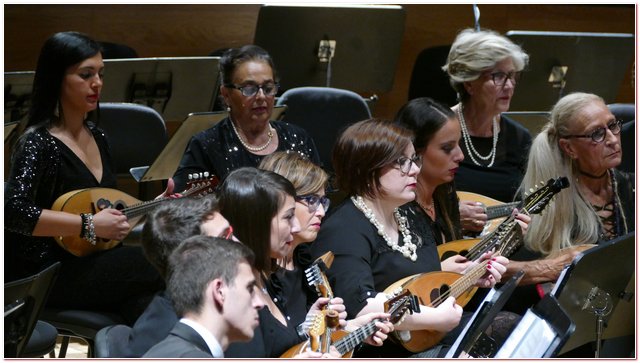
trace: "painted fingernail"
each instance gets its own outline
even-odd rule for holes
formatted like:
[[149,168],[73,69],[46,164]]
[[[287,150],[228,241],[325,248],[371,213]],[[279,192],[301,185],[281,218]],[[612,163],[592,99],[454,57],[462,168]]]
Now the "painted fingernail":
[[496,258],[493,258],[490,260],[495,261],[496,261]]
[[490,264],[488,264],[487,267],[489,269],[491,269],[492,268]]

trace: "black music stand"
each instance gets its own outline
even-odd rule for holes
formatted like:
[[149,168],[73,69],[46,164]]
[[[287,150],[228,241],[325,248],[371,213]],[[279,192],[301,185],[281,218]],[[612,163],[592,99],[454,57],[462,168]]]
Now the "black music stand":
[[489,292],[447,353],[446,358],[462,358],[468,355],[479,358],[490,357],[494,356],[498,347],[491,346],[494,342],[484,334],[513,292],[524,275],[524,271],[520,271],[498,289],[492,288]]
[[633,34],[621,33],[561,32],[547,31],[521,31],[515,30],[505,33],[513,42],[520,45],[530,56],[529,65],[519,82],[510,106],[511,111],[549,111],[559,98],[571,92],[589,92],[601,96],[607,104],[615,102],[622,82],[633,61],[635,45]]
[[30,102],[35,72],[31,71],[26,71],[22,72],[5,72],[4,77],[4,102],[5,124],[16,121],[26,121],[26,117],[30,106]]
[[264,5],[260,8],[253,42],[268,51],[274,60],[281,78],[280,84],[282,90],[305,86],[322,86],[346,89],[359,93],[366,92],[386,92],[391,90],[403,36],[405,20],[405,10],[399,5],[368,5],[288,6]]
[[547,295],[532,308],[527,311],[513,330],[494,358],[502,359],[509,358],[546,358],[555,357],[573,332],[575,331],[575,326],[567,314],[554,297],[550,295]]
[[[608,242],[604,242],[578,255],[568,267],[564,270],[551,294],[555,297],[576,325],[576,330],[562,348],[560,355],[589,342],[596,342],[595,357],[599,356],[602,339],[618,337],[634,334],[635,310],[625,308],[626,302],[632,300],[635,292],[627,289],[635,270],[635,231]],[[611,319],[619,310],[631,315],[621,319]]]
[[142,104],[153,108],[162,115],[165,122],[177,122],[182,121],[191,113],[212,111],[218,92],[218,67],[219,57],[161,57],[157,58],[138,58],[110,59],[104,60],[105,66],[105,80],[101,95],[101,102],[125,102]]

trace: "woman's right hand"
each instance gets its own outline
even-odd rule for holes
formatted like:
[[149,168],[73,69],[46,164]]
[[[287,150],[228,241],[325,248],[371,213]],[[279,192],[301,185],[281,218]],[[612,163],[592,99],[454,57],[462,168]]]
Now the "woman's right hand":
[[445,332],[451,331],[453,329],[459,324],[462,315],[463,309],[460,305],[457,304],[454,297],[450,296],[442,303],[435,309],[435,315],[439,318],[434,323],[432,328],[438,331]]
[[127,218],[121,211],[111,208],[107,208],[95,214],[93,217],[94,228],[96,236],[102,238],[110,240],[123,240],[128,235],[130,228]]

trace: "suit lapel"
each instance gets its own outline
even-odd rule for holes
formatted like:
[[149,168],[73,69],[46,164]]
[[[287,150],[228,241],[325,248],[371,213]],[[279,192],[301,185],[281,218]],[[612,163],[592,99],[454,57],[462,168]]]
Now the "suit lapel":
[[178,322],[174,327],[170,333],[173,334],[195,345],[199,349],[213,356],[213,354],[210,350],[204,339],[192,328],[184,323]]

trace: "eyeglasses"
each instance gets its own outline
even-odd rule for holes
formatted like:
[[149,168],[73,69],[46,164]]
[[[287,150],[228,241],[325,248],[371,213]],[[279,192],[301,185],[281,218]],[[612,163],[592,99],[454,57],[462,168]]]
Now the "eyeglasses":
[[494,85],[502,88],[506,85],[506,81],[509,79],[511,80],[513,85],[514,85],[518,82],[520,78],[521,72],[512,72],[514,71],[506,73],[504,72],[494,72],[490,74],[492,78]]
[[224,87],[241,90],[240,91],[244,97],[252,97],[256,95],[260,89],[262,90],[265,96],[274,96],[277,94],[279,87],[279,83],[267,83],[260,85],[250,84],[242,86],[238,86],[233,84],[228,84]]
[[403,156],[399,158],[394,162],[399,166],[400,166],[400,171],[405,174],[409,173],[411,169],[411,163],[413,163],[419,168],[421,168],[422,164],[422,156],[418,154],[417,154],[410,158],[405,156]]
[[305,201],[307,204],[310,213],[315,213],[320,205],[324,206],[323,207],[325,212],[327,211],[330,205],[330,199],[325,196],[319,196],[315,194],[308,194],[310,195],[295,196],[296,201]]
[[621,129],[621,120],[616,120],[609,123],[606,128],[604,127],[600,127],[596,129],[592,132],[588,134],[578,135],[567,135],[561,137],[566,139],[573,138],[590,138],[596,143],[600,143],[604,141],[606,136],[606,130],[608,129],[615,135],[619,134]]

